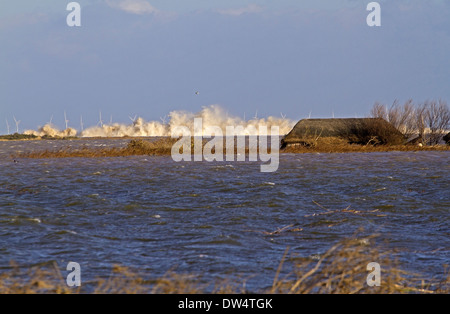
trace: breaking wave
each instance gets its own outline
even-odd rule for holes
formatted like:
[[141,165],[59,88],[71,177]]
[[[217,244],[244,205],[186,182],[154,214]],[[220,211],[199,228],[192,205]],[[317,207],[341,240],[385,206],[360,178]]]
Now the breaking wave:
[[235,116],[231,116],[221,107],[217,105],[212,105],[204,108],[199,112],[194,113],[183,111],[173,111],[169,113],[169,121],[165,123],[157,121],[146,121],[140,117],[136,119],[130,124],[121,124],[117,123],[109,124],[103,124],[98,126],[90,127],[80,132],[72,128],[68,128],[64,130],[60,130],[51,124],[47,124],[37,130],[28,130],[23,133],[37,136],[66,137],[123,137],[127,136],[132,137],[170,136],[175,127],[186,126],[193,132],[194,128],[194,118],[202,118],[203,129],[209,126],[217,126],[224,130],[229,126],[242,126],[243,134],[236,135],[258,135],[259,126],[266,126],[269,130],[273,126],[278,126],[280,135],[287,134],[294,126],[294,121],[285,118],[271,117],[258,119],[258,117],[247,121]]

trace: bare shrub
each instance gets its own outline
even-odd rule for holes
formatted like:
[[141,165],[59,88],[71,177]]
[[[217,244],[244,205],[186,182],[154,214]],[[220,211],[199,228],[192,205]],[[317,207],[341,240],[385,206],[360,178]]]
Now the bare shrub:
[[[295,268],[293,272],[280,279],[281,266],[275,277],[270,293],[297,294],[317,293],[322,294],[387,293],[448,293],[448,275],[438,281],[431,281],[423,280],[420,275],[402,270],[394,252],[381,250],[381,245],[375,245],[378,236],[359,237],[358,233],[351,237],[338,242],[328,250],[319,256],[317,260],[293,256],[289,259],[294,260]],[[383,278],[380,287],[371,287],[367,285],[367,265],[375,261],[383,266]],[[288,258],[286,252],[281,263]]]
[[390,107],[386,105],[376,102],[370,112],[370,116],[376,118],[382,118],[389,122],[403,134],[407,137],[417,135],[419,140],[422,144],[437,145],[441,140],[450,127],[450,110],[446,102],[442,100],[430,100],[423,103],[415,105],[412,99],[408,99],[402,106],[396,99]]
[[370,112],[370,116],[374,118],[382,118],[390,123],[405,136],[409,136],[416,131],[416,125],[414,122],[415,107],[411,98],[402,105],[399,104],[398,100],[395,100],[389,108],[385,105],[376,102]]
[[423,144],[425,144],[425,138],[426,122],[426,118],[428,110],[428,103],[423,103],[417,107],[415,111],[414,120],[416,131],[418,133],[419,141]]
[[415,112],[415,106],[412,99],[408,99],[399,110],[400,112],[399,126],[397,128],[406,136],[410,136],[414,133],[416,129],[414,120]]
[[375,118],[380,118],[385,120],[388,121],[388,113],[387,108],[385,105],[381,104],[378,102],[376,102],[371,110],[370,115],[370,117]]
[[399,100],[395,100],[391,106],[389,108],[388,113],[388,117],[387,121],[391,123],[395,128],[399,129],[400,125],[401,118],[400,114],[400,109],[398,101]]

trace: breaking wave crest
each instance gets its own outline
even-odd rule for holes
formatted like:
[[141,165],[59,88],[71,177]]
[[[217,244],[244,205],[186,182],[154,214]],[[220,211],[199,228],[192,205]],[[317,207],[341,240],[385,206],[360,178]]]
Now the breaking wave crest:
[[71,136],[86,137],[122,137],[171,136],[171,132],[175,127],[184,126],[188,127],[193,133],[194,129],[194,118],[202,118],[203,129],[209,126],[219,126],[223,131],[228,126],[242,126],[243,134],[236,135],[257,135],[259,126],[266,126],[269,130],[273,126],[278,126],[280,135],[286,134],[294,127],[294,121],[285,118],[271,117],[258,119],[256,118],[246,121],[238,117],[228,115],[226,111],[221,107],[217,105],[212,105],[204,108],[197,113],[182,111],[173,111],[169,113],[169,119],[168,123],[156,121],[146,121],[140,117],[136,119],[130,124],[121,124],[117,123],[109,124],[103,124],[98,126],[90,127],[80,132],[72,128],[68,128],[61,131],[51,124],[47,124],[37,130],[28,130],[24,133],[37,136],[67,137]]

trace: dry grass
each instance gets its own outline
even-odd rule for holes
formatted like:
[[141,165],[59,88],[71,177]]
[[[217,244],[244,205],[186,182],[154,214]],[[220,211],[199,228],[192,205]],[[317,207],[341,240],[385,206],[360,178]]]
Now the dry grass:
[[287,142],[287,147],[280,151],[283,153],[344,153],[367,152],[379,152],[402,151],[450,151],[450,147],[445,145],[426,146],[408,145],[372,145],[372,143],[368,143],[365,145],[355,144],[351,144],[346,140],[338,138],[333,138],[329,137],[327,138],[319,138],[311,142],[307,140],[292,140]]
[[[145,155],[156,156],[170,156],[172,151],[172,147],[177,140],[168,137],[159,139],[155,141],[150,141],[139,139],[132,139],[125,147],[94,149],[85,147],[78,149],[68,147],[57,150],[52,150],[25,152],[11,157],[16,158],[66,158],[81,157],[88,158],[111,157],[121,157]],[[280,153],[343,153],[366,152],[412,151],[450,151],[450,145],[445,145],[425,146],[421,147],[414,145],[373,145],[369,141],[366,145],[350,144],[345,139],[327,137],[323,138],[317,137],[299,140],[295,139],[293,140],[285,141],[286,147],[280,150]],[[250,152],[247,145],[244,152],[247,156]],[[192,138],[191,143],[191,152],[193,153],[194,142]],[[223,145],[224,155],[226,152],[226,145]],[[209,141],[204,139],[203,146]],[[235,155],[237,152],[237,148],[235,144]],[[268,153],[271,153],[269,148]],[[212,153],[215,152],[213,148]]]
[[83,157],[87,158],[110,157],[122,157],[144,155],[171,155],[171,149],[176,140],[169,138],[163,138],[152,142],[143,140],[134,139],[129,142],[126,147],[120,148],[109,148],[95,149],[84,147],[80,149],[76,149],[68,147],[57,150],[51,150],[27,152],[13,157],[18,158],[62,158]]
[[[412,292],[419,293],[431,293],[440,292],[440,290],[431,290],[431,283],[425,284],[420,280],[420,276],[410,274],[402,270],[390,253],[381,253],[374,245],[374,237],[360,238],[355,237],[338,243],[312,262],[310,258],[299,258],[291,257],[295,262],[295,270],[289,277],[280,280],[277,275],[270,293],[295,294],[351,294],[362,293],[367,294],[408,293]],[[381,264],[381,285],[371,287],[366,282],[369,272],[366,268],[371,261]]]
[[[83,157],[87,158],[110,157],[121,157],[145,155],[156,156],[170,156],[172,152],[172,146],[179,140],[166,137],[154,141],[150,141],[139,139],[133,139],[128,143],[126,147],[120,148],[111,148],[95,149],[84,147],[80,149],[75,149],[71,147],[68,147],[57,150],[36,151],[23,153],[12,157],[16,159],[19,158],[62,158]],[[194,139],[191,137],[191,153],[194,154]],[[210,141],[203,138],[202,147]],[[226,144],[223,142],[223,154],[226,154]],[[235,155],[238,152],[237,143],[235,143],[234,151]],[[245,147],[245,154],[249,154],[251,150],[247,147]],[[214,147],[211,152],[215,153]],[[184,152],[180,149],[180,154]],[[268,149],[268,153],[270,153],[270,149]]]
[[12,263],[12,269],[11,271],[0,274],[0,294],[42,294],[46,293],[61,294],[67,294],[77,292],[67,286],[56,264],[57,263],[50,263],[46,265],[37,266],[25,269],[26,270],[21,269],[17,264]]
[[[314,259],[310,257],[300,257],[293,254],[289,255],[287,249],[275,274],[272,286],[255,292],[266,294],[304,294],[313,293],[321,294],[386,293],[407,294],[411,293],[420,294],[439,293],[448,294],[450,290],[450,277],[448,273],[442,280],[424,280],[421,276],[409,273],[401,269],[392,252],[382,252],[376,244],[376,236],[360,237],[356,235],[336,244],[323,254]],[[221,293],[236,294],[249,293],[245,289],[245,283],[224,280],[217,282],[209,283],[201,280],[201,276],[171,272],[160,278],[147,280],[140,274],[125,267],[115,266],[112,271],[110,278],[97,280],[86,284],[92,287],[87,293],[105,294],[182,294]],[[58,294],[75,293],[86,293],[82,288],[68,288],[55,263],[33,268],[24,271],[15,265],[11,271],[0,274],[0,294],[41,294],[54,293]],[[367,285],[366,280],[369,272],[366,268],[369,262],[378,262],[381,266],[381,285],[372,287]],[[284,265],[288,260],[294,267],[290,273],[280,278]]]
[[81,138],[70,136],[61,137],[57,136],[50,136],[46,135],[41,137],[42,136],[38,136],[31,134],[25,134],[13,133],[15,134],[5,135],[0,135],[0,141],[19,141],[40,140],[76,140]]

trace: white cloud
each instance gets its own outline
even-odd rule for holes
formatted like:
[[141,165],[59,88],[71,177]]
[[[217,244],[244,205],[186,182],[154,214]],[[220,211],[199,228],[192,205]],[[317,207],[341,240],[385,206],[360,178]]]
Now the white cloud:
[[262,7],[255,4],[250,4],[246,7],[244,7],[233,9],[222,9],[215,11],[218,12],[218,13],[226,15],[239,16],[243,14],[254,13],[258,13],[262,11],[263,9]]
[[158,10],[154,7],[148,2],[144,0],[106,0],[106,3],[111,7],[119,9],[129,13],[141,15],[158,13]]

